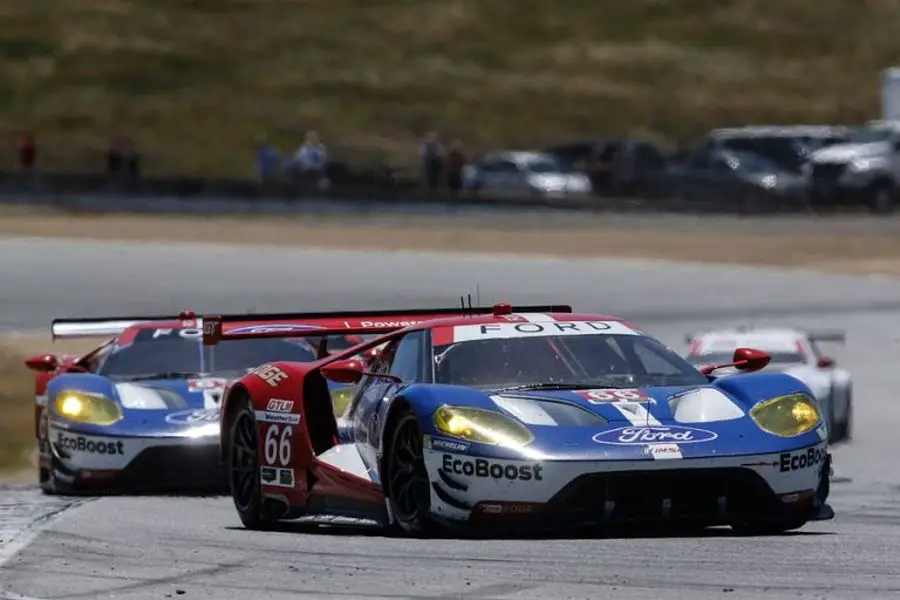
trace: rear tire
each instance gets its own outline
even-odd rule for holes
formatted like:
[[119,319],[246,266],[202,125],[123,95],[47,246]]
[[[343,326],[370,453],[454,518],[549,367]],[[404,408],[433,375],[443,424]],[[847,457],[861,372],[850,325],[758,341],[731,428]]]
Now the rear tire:
[[243,525],[248,529],[263,530],[271,527],[275,520],[265,515],[263,499],[261,491],[258,429],[253,410],[249,403],[245,399],[229,424],[229,447],[227,451],[227,470],[229,489],[236,509]]
[[397,527],[405,533],[414,536],[423,536],[437,532],[434,523],[430,516],[430,492],[429,481],[424,462],[422,440],[417,417],[409,410],[405,410],[394,422],[393,427],[389,433],[389,452],[385,459],[385,494]]

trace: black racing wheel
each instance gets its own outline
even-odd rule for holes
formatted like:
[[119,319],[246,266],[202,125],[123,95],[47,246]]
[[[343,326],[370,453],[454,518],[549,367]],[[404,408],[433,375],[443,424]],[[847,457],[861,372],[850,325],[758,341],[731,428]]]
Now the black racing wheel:
[[429,481],[424,463],[422,439],[417,417],[410,410],[405,410],[394,422],[393,427],[389,433],[389,452],[385,459],[384,489],[391,511],[397,526],[405,533],[418,536],[434,533],[434,525],[430,515],[430,494]]
[[250,529],[266,529],[275,521],[265,515],[261,490],[258,429],[253,410],[248,401],[244,400],[237,413],[230,423],[229,437],[230,445],[228,449],[227,464],[229,487],[235,507],[244,526]]

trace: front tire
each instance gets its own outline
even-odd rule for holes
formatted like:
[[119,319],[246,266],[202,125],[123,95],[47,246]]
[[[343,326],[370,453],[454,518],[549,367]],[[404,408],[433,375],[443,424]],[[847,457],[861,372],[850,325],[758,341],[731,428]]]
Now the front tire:
[[230,445],[227,456],[227,470],[230,493],[241,522],[247,529],[262,530],[269,528],[275,521],[264,514],[263,500],[261,491],[258,428],[252,408],[245,400],[229,424],[229,435]]
[[396,525],[408,535],[421,536],[434,532],[434,524],[430,516],[430,494],[429,481],[424,462],[422,439],[417,417],[410,410],[406,410],[397,418],[389,435],[389,452],[386,457],[385,480],[385,493]]

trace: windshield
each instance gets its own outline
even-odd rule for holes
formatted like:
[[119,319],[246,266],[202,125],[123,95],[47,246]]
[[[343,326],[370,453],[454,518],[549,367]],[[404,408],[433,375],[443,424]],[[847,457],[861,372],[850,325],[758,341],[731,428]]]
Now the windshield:
[[[728,363],[732,362],[733,356],[733,352],[713,352],[715,353],[697,354],[688,355],[687,360],[694,365],[704,365]],[[805,353],[787,352],[767,352],[771,358],[769,365],[783,365],[804,364],[808,361]]]
[[549,157],[537,157],[527,161],[526,165],[528,170],[533,173],[558,173],[563,171],[562,165]]
[[571,335],[546,335],[465,341],[434,347],[435,381],[439,383],[487,388],[501,388],[537,384],[596,385],[600,387],[631,387],[697,385],[708,383],[707,379],[682,358],[654,339],[636,334],[599,334]]
[[849,137],[847,141],[849,143],[861,144],[868,143],[887,141],[891,138],[891,130],[885,128],[867,127],[862,127],[855,130]]
[[262,339],[231,340],[212,346],[203,346],[202,333],[199,329],[147,329],[139,331],[133,343],[123,346],[113,347],[98,370],[98,374],[118,379],[140,378],[153,375],[166,376],[216,375],[226,377],[239,377],[250,369],[269,362],[280,360],[307,362],[315,360],[316,356],[314,349],[302,339],[272,338]]

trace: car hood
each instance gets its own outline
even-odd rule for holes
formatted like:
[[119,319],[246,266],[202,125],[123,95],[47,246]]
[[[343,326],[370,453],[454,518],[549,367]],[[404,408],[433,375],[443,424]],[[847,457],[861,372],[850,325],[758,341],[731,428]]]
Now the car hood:
[[202,377],[187,379],[166,379],[113,382],[113,390],[123,409],[124,419],[111,428],[133,435],[194,437],[219,436],[219,407],[223,393],[230,379],[211,377]]
[[[733,381],[747,376],[738,375],[727,381],[695,386],[640,388],[630,390],[518,391],[489,393],[490,400],[497,407],[526,424],[535,436],[534,442],[523,449],[487,449],[487,453],[510,457],[516,453],[535,458],[626,460],[659,459],[652,452],[673,452],[673,458],[711,458],[785,452],[823,441],[818,427],[803,435],[789,438],[771,435],[759,428],[749,415],[749,408],[761,401],[792,392],[785,385],[786,381],[781,375],[777,386],[767,376],[757,376],[755,380]],[[595,426],[562,426],[538,403],[529,400],[574,404],[602,417]],[[797,392],[804,391],[804,384],[795,378]]]

